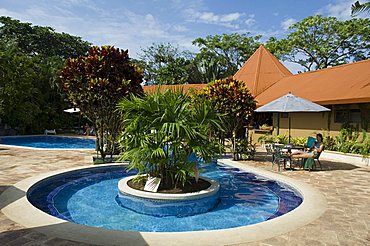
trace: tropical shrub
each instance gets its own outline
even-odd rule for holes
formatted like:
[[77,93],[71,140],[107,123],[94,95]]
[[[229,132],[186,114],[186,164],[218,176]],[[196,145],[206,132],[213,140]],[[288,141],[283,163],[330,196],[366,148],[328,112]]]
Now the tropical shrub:
[[288,136],[285,134],[281,135],[277,135],[275,138],[274,142],[276,143],[283,144],[287,144],[288,142]]
[[275,138],[274,137],[273,135],[266,133],[268,134],[265,134],[259,137],[257,141],[262,144],[269,143],[274,143]]
[[237,139],[236,144],[235,152],[234,156],[234,160],[249,160],[254,158],[256,151],[256,144],[252,144],[252,141],[245,138],[241,139]]
[[216,80],[210,83],[201,93],[206,99],[211,101],[212,104],[219,113],[224,115],[223,118],[223,128],[226,132],[219,132],[219,136],[221,140],[225,139],[227,137],[232,137],[233,152],[235,152],[236,143],[236,139],[243,137],[244,126],[248,125],[252,118],[252,114],[256,107],[256,102],[253,96],[248,89],[243,81],[236,80],[229,78],[230,79]]
[[324,142],[326,149],[331,150],[347,153],[360,154],[366,156],[370,156],[370,138],[365,130],[362,130],[361,136],[358,130],[352,126],[344,125],[341,129],[338,135],[334,138],[329,136],[324,138]]
[[[258,142],[261,143],[270,143],[287,144],[288,142],[288,137],[286,134],[273,136],[274,135],[269,134],[265,134],[258,138]],[[307,144],[307,138],[305,137],[291,137],[291,141],[290,141],[293,145],[304,146]]]
[[121,121],[124,127],[121,137],[120,145],[122,149],[121,160],[129,160],[129,168],[133,168],[138,169],[138,174],[146,173],[151,176],[161,178],[161,183],[160,187],[167,187],[171,188],[175,187],[184,186],[196,169],[196,160],[200,158],[208,162],[217,154],[222,153],[222,147],[210,133],[213,129],[220,128],[220,115],[214,112],[211,103],[205,100],[193,100],[181,90],[160,92],[160,88],[157,88],[156,92],[143,97],[133,96],[129,99],[125,98],[120,101],[117,109],[121,116]]
[[128,50],[123,50],[109,46],[96,47],[96,46],[91,48],[86,56],[81,56],[77,58],[70,58],[66,62],[61,75],[62,84],[65,92],[68,96],[69,100],[73,103],[75,107],[79,107],[85,116],[94,123],[97,134],[97,148],[103,158],[109,153],[111,154],[116,152],[116,142],[118,135],[122,128],[118,115],[115,111],[118,101],[123,97],[127,97],[131,94],[142,94],[142,89],[141,84],[143,76],[143,71],[129,61]]
[[293,145],[300,146],[306,146],[307,144],[307,137],[291,137],[291,142]]

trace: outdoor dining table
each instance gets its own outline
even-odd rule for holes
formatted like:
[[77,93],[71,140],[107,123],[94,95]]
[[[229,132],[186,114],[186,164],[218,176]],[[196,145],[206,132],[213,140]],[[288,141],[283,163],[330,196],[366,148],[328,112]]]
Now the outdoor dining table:
[[290,155],[291,153],[295,151],[303,150],[306,148],[303,146],[289,144],[283,145],[285,144],[274,144],[275,151],[279,152],[279,156],[283,157],[285,159],[283,163],[284,163],[284,169],[287,169],[286,165],[288,161],[290,163],[290,167],[288,167],[292,170],[291,166],[292,164],[292,159]]
[[291,153],[295,150],[304,150],[305,148],[304,146],[292,145],[287,144],[289,145],[284,145],[282,149],[283,153],[284,151],[287,152]]

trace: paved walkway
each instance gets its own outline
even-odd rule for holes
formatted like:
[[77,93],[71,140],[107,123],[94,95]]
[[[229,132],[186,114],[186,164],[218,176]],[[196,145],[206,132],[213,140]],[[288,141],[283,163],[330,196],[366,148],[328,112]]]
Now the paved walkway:
[[[370,245],[370,167],[359,167],[348,164],[322,161],[324,170],[311,172],[299,170],[281,172],[282,174],[305,182],[314,186],[323,192],[328,202],[328,209],[319,219],[303,227],[285,234],[259,242],[251,243],[242,245],[345,245]],[[0,193],[17,182],[28,177],[41,173],[65,168],[90,164],[95,152],[87,150],[74,151],[64,150],[33,150],[7,147],[0,149]],[[0,213],[0,245],[87,245],[58,238],[53,238],[15,223]],[[265,158],[263,153],[258,153],[255,161],[249,161],[244,163],[271,171],[271,164]]]

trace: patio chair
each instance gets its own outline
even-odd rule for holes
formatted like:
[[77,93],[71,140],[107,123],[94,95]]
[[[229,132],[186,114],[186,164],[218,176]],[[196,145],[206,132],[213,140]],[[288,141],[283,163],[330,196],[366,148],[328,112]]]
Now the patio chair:
[[272,158],[272,170],[275,164],[279,165],[278,166],[278,171],[280,171],[280,165],[282,162],[284,166],[287,161],[290,160],[290,157],[287,155],[282,154],[282,148],[275,146],[274,145],[274,150]]
[[[322,169],[322,165],[319,159],[322,152],[318,152],[314,157],[310,157],[304,160],[304,169],[308,169],[310,171],[314,169],[317,169],[318,164],[319,166],[321,171]],[[323,150],[324,152],[324,149]]]
[[267,161],[269,155],[270,156],[271,156],[273,162],[273,157],[274,149],[272,144],[265,144],[264,147],[266,151],[266,158],[265,158]]

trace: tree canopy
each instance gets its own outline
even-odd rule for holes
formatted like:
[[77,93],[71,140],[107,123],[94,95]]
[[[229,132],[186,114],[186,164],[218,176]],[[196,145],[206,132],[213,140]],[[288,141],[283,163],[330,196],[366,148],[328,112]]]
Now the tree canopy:
[[278,40],[274,38],[270,38],[267,44],[268,47],[273,49],[278,56],[285,60],[300,64],[308,71],[320,69],[347,63],[353,61],[357,61],[366,59],[370,57],[370,19],[352,19],[344,21],[340,21],[335,17],[324,17],[317,15],[315,16],[310,16],[290,26],[291,33],[285,38]]
[[25,134],[38,133],[47,128],[56,128],[69,126],[70,118],[65,114],[61,114],[62,110],[69,106],[65,101],[58,84],[59,79],[58,74],[63,65],[64,59],[70,56],[74,56],[85,53],[88,49],[89,43],[69,34],[55,32],[52,28],[47,27],[33,26],[29,23],[25,23],[6,17],[0,17],[0,101],[2,110],[0,112],[1,123],[9,125],[16,129],[17,133]]
[[225,79],[223,80],[216,80],[208,84],[208,85],[200,94],[210,101],[217,112],[223,115],[223,128],[225,132],[220,132],[221,138],[232,137],[233,149],[235,152],[236,140],[241,132],[243,132],[243,127],[248,125],[252,119],[253,112],[256,107],[256,102],[254,98],[243,81],[231,79]]
[[142,49],[140,56],[144,70],[144,79],[147,84],[181,84],[188,83],[189,78],[188,69],[190,63],[190,59],[191,53],[184,51],[180,51],[178,47],[176,47],[169,43],[162,43],[158,44],[153,44],[147,48]]
[[79,37],[73,36],[66,33],[57,33],[52,27],[34,26],[30,23],[24,23],[9,17],[0,16],[0,20],[1,25],[0,30],[1,41],[2,40],[7,43],[12,42],[22,53],[33,56],[38,55],[45,57],[49,57],[56,56],[65,59],[85,54],[91,45],[88,41],[84,41]]
[[[61,75],[62,84],[69,100],[85,114],[95,125],[97,131],[98,143],[98,149],[104,159],[107,152],[111,154],[115,152],[116,139],[121,128],[118,116],[115,112],[116,106],[119,100],[123,97],[127,97],[131,94],[142,94],[142,89],[141,85],[142,79],[142,70],[130,61],[128,51],[119,49],[112,46],[105,46],[99,47],[95,46],[90,48],[87,55],[76,58],[69,58],[66,62]],[[105,148],[103,143],[107,143]]]
[[215,35],[209,35],[205,38],[198,38],[193,41],[193,45],[199,46],[200,51],[197,55],[198,60],[203,60],[208,61],[213,60],[214,63],[215,61],[222,71],[222,78],[225,78],[234,75],[235,73],[243,64],[255,51],[259,47],[261,35],[251,36],[250,33],[242,34],[236,33],[231,34]]

